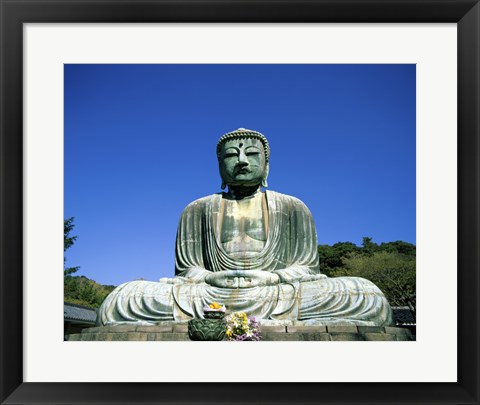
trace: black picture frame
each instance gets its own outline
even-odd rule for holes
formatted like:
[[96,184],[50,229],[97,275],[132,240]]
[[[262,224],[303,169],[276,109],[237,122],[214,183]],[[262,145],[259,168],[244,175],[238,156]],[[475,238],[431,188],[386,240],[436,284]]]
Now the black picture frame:
[[[479,0],[179,0],[62,0],[0,0],[1,26],[1,113],[0,233],[0,289],[1,309],[0,356],[1,369],[0,384],[0,400],[2,404],[101,404],[120,403],[163,404],[320,403],[347,404],[353,403],[412,404],[479,404],[479,392],[479,180],[480,9]],[[23,196],[23,23],[45,23],[74,23],[227,22],[310,23],[314,22],[419,23],[457,23],[458,38],[458,383],[241,383],[203,384],[199,383],[23,383]],[[445,325],[439,325],[438,339],[442,339]]]

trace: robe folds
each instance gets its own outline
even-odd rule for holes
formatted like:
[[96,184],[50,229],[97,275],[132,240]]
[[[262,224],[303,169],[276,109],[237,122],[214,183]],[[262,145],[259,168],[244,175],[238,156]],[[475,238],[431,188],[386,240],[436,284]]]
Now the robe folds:
[[[382,292],[370,281],[355,277],[328,278],[320,274],[315,226],[309,209],[297,198],[271,191],[265,191],[268,215],[267,238],[262,251],[257,254],[244,257],[233,257],[224,250],[220,241],[222,213],[222,194],[216,194],[199,199],[188,205],[182,214],[178,228],[176,246],[176,276],[171,279],[162,279],[158,282],[144,281],[133,281],[120,285],[107,297],[99,310],[97,322],[100,326],[134,322],[152,324],[165,320],[184,320],[203,317],[203,307],[215,301],[225,304],[228,313],[243,311],[258,318],[261,322],[299,322],[305,324],[349,324],[371,326],[390,325],[392,320],[390,307]],[[213,272],[220,272],[226,270],[258,270],[277,273],[282,281],[278,284],[243,288],[223,288],[211,286],[205,282],[205,277]]]

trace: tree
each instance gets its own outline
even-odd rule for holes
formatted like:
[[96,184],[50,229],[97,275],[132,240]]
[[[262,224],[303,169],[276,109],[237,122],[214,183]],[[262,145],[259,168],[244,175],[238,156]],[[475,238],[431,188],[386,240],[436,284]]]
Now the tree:
[[402,241],[393,241],[395,242],[382,243],[380,244],[379,249],[379,250],[383,251],[387,251],[393,253],[398,253],[410,256],[415,256],[416,254],[416,246],[410,243]]
[[369,256],[373,255],[374,252],[378,249],[378,245],[376,243],[372,242],[372,238],[370,237],[363,237],[362,240],[362,254]]
[[321,272],[329,276],[337,269],[344,267],[343,259],[353,253],[358,255],[369,256],[373,255],[376,252],[383,252],[396,253],[408,256],[415,257],[416,255],[416,246],[408,242],[398,241],[378,244],[372,241],[372,237],[362,237],[362,244],[360,247],[351,242],[338,242],[331,246],[329,245],[319,245],[317,249],[319,257],[319,263]]
[[317,249],[319,255],[320,271],[328,276],[331,276],[331,274],[336,268],[343,267],[343,263],[342,259],[349,254],[355,252],[359,252],[361,249],[351,242],[337,242],[333,246],[327,245],[319,245]]
[[[64,267],[64,298],[65,302],[82,305],[95,308],[100,306],[106,297],[116,286],[106,286],[99,284],[92,280],[84,276],[72,276],[72,274],[77,272],[80,267]],[[74,217],[69,218],[64,220],[64,253],[71,247],[73,246],[78,237],[78,236],[69,234],[74,230]],[[64,264],[66,261],[66,257],[64,257]]]
[[[64,220],[64,253],[71,247],[72,247],[78,237],[79,236],[71,236],[70,233],[73,229],[75,225],[74,224],[74,216]],[[79,266],[73,267],[65,267],[66,258],[64,255],[64,276],[70,275],[78,271],[80,267]]]
[[115,287],[113,286],[106,286],[99,284],[92,280],[84,276],[69,276],[69,275],[64,278],[64,299],[66,302],[97,308],[100,306],[106,297]]

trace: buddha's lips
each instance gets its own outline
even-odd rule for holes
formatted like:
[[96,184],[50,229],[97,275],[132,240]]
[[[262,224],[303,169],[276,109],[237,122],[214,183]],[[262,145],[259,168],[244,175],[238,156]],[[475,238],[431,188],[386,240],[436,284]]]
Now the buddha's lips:
[[235,174],[247,174],[251,173],[251,170],[246,168],[240,168],[235,171]]

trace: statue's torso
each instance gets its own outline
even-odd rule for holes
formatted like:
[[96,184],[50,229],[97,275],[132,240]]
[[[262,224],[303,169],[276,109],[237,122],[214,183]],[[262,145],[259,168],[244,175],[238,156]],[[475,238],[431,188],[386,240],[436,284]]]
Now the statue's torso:
[[251,198],[240,200],[231,200],[224,198],[222,201],[220,236],[223,249],[232,257],[250,257],[257,254],[263,250],[267,238],[268,216],[264,193],[258,193]]

